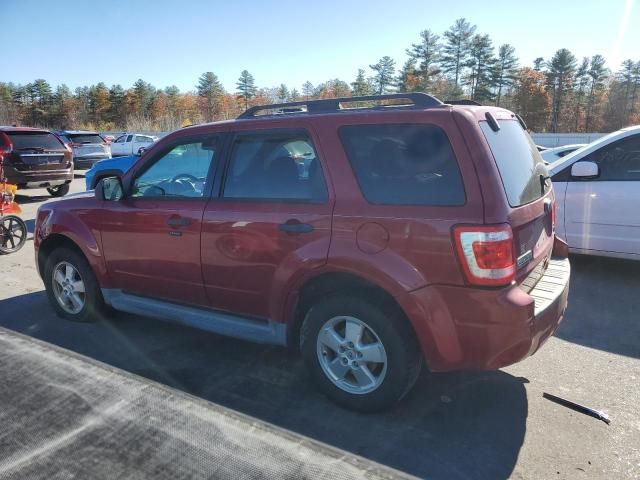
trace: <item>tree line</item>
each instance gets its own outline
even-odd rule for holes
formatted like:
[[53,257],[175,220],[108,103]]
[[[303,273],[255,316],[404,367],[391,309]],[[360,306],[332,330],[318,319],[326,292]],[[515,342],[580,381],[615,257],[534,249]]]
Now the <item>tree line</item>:
[[169,131],[191,124],[233,118],[251,106],[279,102],[402,92],[426,92],[444,100],[467,99],[486,105],[502,106],[521,114],[532,131],[540,132],[605,132],[640,123],[640,60],[627,59],[613,71],[607,66],[605,58],[599,54],[578,59],[566,48],[559,49],[550,59],[536,58],[531,66],[520,66],[514,46],[505,44],[495,47],[489,35],[478,32],[476,27],[462,17],[441,35],[425,29],[406,50],[406,60],[399,68],[392,56],[384,56],[366,68],[359,68],[351,82],[336,78],[315,85],[308,81],[303,84],[300,91],[283,83],[275,87],[259,87],[248,69],[241,72],[233,91],[226,90],[214,72],[205,72],[198,78],[194,91],[182,92],[175,86],[159,89],[139,78],[128,90],[117,84],[109,87],[103,83],[71,89],[64,84],[53,87],[43,78],[24,85],[0,81],[0,124],[16,124],[54,128],[85,128],[103,130],[147,130]]

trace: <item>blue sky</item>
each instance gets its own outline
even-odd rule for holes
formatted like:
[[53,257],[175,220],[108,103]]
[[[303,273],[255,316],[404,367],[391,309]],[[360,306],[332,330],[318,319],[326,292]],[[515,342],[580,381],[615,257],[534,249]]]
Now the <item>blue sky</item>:
[[400,67],[406,58],[405,49],[418,39],[420,30],[429,29],[441,35],[457,18],[464,17],[477,26],[479,32],[490,34],[495,46],[505,43],[514,45],[522,65],[529,65],[537,55],[548,59],[558,48],[569,48],[578,58],[599,53],[606,57],[609,67],[616,69],[624,58],[640,59],[640,0],[575,1],[559,0],[509,1],[485,0],[467,1],[398,0],[254,1],[167,1],[115,0],[103,2],[64,0],[49,2],[33,0],[0,0],[2,63],[0,81],[26,83],[42,77],[54,85],[65,83],[72,88],[104,81],[108,85],[119,83],[128,88],[140,77],[160,88],[175,84],[183,91],[194,89],[198,76],[205,71],[214,71],[228,90],[233,91],[240,71],[246,68],[253,74],[259,86],[275,86],[283,82],[298,89],[306,79],[315,84],[336,77],[351,82],[358,68],[366,68],[384,55],[392,56]]

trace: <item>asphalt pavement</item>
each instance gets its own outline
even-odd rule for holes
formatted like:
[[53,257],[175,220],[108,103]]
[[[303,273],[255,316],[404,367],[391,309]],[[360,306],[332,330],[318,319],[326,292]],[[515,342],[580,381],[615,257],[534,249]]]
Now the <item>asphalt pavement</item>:
[[[572,258],[573,274],[567,316],[557,333],[536,355],[518,364],[495,372],[464,372],[422,376],[413,392],[392,411],[370,415],[357,414],[337,407],[319,394],[308,378],[298,356],[286,350],[239,341],[148,318],[119,314],[100,324],[72,324],[53,315],[34,265],[32,241],[18,253],[0,258],[0,327],[13,330],[197,397],[214,406],[243,414],[281,430],[416,477],[440,479],[640,479],[640,295],[640,263],[581,257]],[[543,399],[543,391],[607,412],[611,418],[611,425]],[[19,197],[30,230],[38,204],[50,199],[45,190],[28,190]],[[83,179],[75,179],[71,191],[83,190]],[[0,433],[0,459],[4,441]]]

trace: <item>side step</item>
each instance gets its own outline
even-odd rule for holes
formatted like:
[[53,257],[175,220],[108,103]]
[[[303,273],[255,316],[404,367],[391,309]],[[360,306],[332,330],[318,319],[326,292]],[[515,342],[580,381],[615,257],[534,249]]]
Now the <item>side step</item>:
[[259,343],[278,345],[287,346],[287,332],[286,325],[268,320],[262,321],[211,310],[197,308],[149,298],[126,293],[119,289],[101,289],[105,302],[117,310],[148,317],[171,321],[214,333]]

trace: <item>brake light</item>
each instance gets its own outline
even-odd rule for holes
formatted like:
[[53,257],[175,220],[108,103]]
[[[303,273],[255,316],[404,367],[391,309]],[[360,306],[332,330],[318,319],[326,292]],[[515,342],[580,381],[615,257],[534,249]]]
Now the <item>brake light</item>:
[[506,285],[514,281],[516,270],[513,242],[513,235],[511,227],[507,224],[489,226],[479,225],[465,225],[454,227],[454,239],[461,264],[468,282],[475,285],[492,286]]

